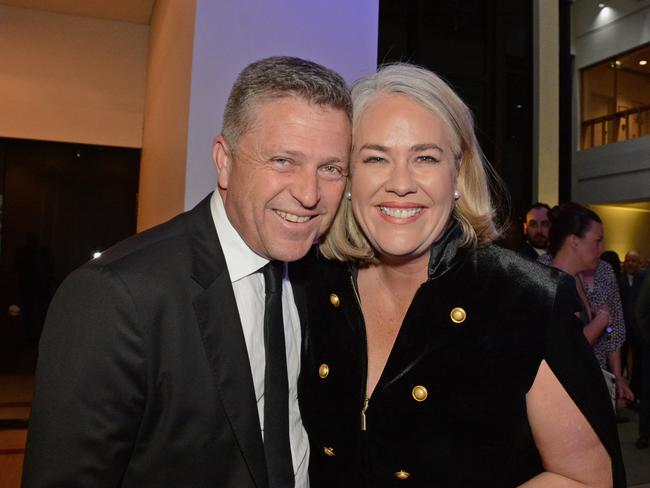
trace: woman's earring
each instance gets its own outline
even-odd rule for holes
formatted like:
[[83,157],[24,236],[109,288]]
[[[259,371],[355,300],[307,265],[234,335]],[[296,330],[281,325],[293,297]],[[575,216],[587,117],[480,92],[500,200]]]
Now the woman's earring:
[[350,190],[345,193],[345,197],[347,200],[351,200],[352,195]]
[[458,200],[461,196],[461,195],[456,189],[453,194],[454,200]]

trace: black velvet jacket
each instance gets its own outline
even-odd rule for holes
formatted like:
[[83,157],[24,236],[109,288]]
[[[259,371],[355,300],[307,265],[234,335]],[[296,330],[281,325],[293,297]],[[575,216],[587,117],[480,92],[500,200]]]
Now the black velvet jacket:
[[516,486],[543,470],[527,419],[525,397],[544,358],[596,431],[612,458],[615,486],[626,486],[613,412],[598,365],[573,313],[576,306],[575,286],[571,278],[493,245],[473,251],[459,248],[460,228],[453,225],[432,248],[428,281],[421,286],[411,304],[380,379],[369,401],[365,399],[367,358],[365,330],[352,267],[313,255],[293,268],[292,278],[305,328],[303,338],[303,358],[299,392],[302,415],[311,443],[310,479],[312,487],[379,487],[400,486],[439,487]]

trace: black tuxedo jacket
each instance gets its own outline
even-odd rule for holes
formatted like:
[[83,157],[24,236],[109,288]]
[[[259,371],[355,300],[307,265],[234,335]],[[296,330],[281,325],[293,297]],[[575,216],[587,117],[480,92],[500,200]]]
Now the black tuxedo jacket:
[[62,486],[70,487],[267,487],[267,477],[257,409],[248,356],[229,276],[211,215],[208,197],[192,210],[150,230],[127,239],[71,274],[60,287],[50,308],[40,346],[35,394],[31,413],[23,479],[25,488]]

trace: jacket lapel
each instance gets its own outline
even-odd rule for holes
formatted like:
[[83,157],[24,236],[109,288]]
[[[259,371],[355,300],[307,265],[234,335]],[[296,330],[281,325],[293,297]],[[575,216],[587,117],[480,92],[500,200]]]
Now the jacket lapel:
[[193,278],[204,290],[194,299],[194,308],[208,360],[210,364],[222,404],[234,435],[256,485],[263,488],[268,485],[260,425],[252,376],[244,337],[232,286],[210,210],[210,195],[193,210],[189,225],[193,258]]

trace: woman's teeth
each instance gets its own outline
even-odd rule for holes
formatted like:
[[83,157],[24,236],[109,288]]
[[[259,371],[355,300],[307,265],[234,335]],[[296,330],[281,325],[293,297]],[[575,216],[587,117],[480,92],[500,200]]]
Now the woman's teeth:
[[414,208],[400,208],[386,207],[380,206],[379,208],[382,213],[388,216],[401,219],[404,219],[412,217],[420,213],[422,209],[420,207]]

